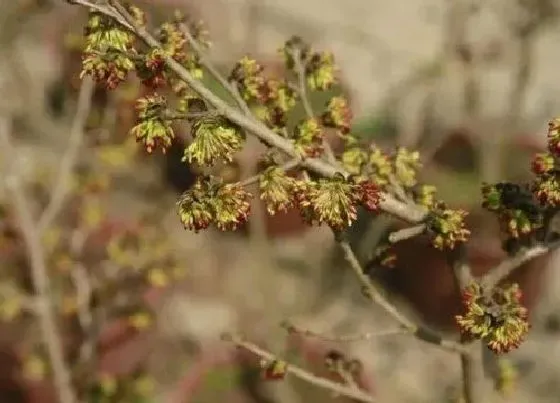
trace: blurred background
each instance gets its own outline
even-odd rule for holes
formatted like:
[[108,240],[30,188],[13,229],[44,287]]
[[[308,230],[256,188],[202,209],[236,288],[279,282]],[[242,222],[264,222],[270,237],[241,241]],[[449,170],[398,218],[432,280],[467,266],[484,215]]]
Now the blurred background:
[[[295,212],[261,220],[240,233],[224,234],[209,230],[196,235],[183,230],[175,211],[176,196],[190,185],[196,170],[178,162],[177,152],[148,157],[127,133],[135,123],[134,101],[138,94],[134,81],[112,92],[87,87],[79,81],[81,34],[88,11],[56,0],[1,0],[0,9],[0,112],[10,117],[15,155],[2,155],[15,169],[2,171],[0,261],[0,346],[0,402],[48,403],[57,401],[48,381],[50,371],[35,320],[27,304],[31,290],[26,254],[4,184],[13,174],[23,181],[37,216],[49,202],[62,162],[74,158],[68,193],[49,227],[41,233],[54,292],[53,298],[73,374],[90,402],[213,402],[266,403],[340,402],[348,400],[291,378],[281,382],[263,382],[257,360],[219,340],[222,332],[242,333],[248,340],[316,373],[330,377],[324,366],[325,355],[333,348],[361,362],[358,382],[383,402],[456,402],[460,391],[460,359],[402,334],[343,344],[289,334],[278,325],[286,318],[308,329],[330,335],[363,334],[397,328],[394,322],[362,298],[356,279],[350,275],[327,228],[304,228]],[[333,51],[341,84],[332,91],[346,93],[354,113],[353,133],[390,150],[400,144],[422,152],[421,182],[437,185],[440,198],[469,211],[473,235],[468,254],[476,273],[482,273],[504,258],[496,225],[479,207],[481,182],[528,179],[532,155],[545,149],[547,122],[560,112],[560,83],[558,75],[560,32],[560,0],[409,0],[401,3],[376,0],[162,0],[138,2],[159,21],[178,7],[192,18],[203,20],[212,43],[210,58],[226,74],[246,53],[259,60],[272,75],[283,72],[278,50],[291,35],[301,35],[314,49]],[[532,332],[526,343],[498,364],[496,402],[560,402],[560,347],[560,278],[556,256],[547,256],[520,269],[513,278],[521,284],[531,311]],[[452,322],[460,307],[445,260],[422,238],[397,245],[397,267],[375,271],[391,298],[410,315],[454,338]],[[364,263],[370,260],[373,246],[391,224],[386,216],[373,221],[363,218],[352,231],[354,245]],[[259,149],[249,145],[230,166],[217,168],[234,180],[255,170]],[[313,106],[322,109],[327,96],[313,93]],[[92,104],[78,106],[79,94]],[[516,379],[512,386],[503,376],[506,372]]]

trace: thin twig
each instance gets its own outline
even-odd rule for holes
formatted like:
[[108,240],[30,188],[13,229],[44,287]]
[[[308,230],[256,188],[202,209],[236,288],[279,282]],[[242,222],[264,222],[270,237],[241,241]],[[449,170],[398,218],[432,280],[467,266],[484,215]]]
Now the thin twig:
[[[463,396],[466,403],[481,403],[485,393],[485,377],[482,357],[483,347],[481,341],[477,340],[472,342],[462,340],[466,350],[460,354]],[[449,253],[450,264],[453,271],[457,292],[460,296],[464,291],[474,280],[471,268],[467,261],[466,246],[462,244]]]
[[250,108],[240,95],[238,90],[235,84],[229,82],[209,60],[205,55],[204,51],[197,41],[192,35],[187,25],[182,22],[179,27],[184,36],[190,48],[198,55],[200,64],[208,71],[215,80],[219,82],[222,87],[229,92],[238,106],[246,115],[250,116],[251,114]]
[[290,322],[285,322],[281,325],[290,333],[316,338],[324,341],[346,343],[350,342],[369,341],[381,337],[410,334],[404,329],[395,329],[376,332],[370,332],[359,334],[335,336],[327,335],[297,326]]
[[76,111],[70,131],[67,148],[63,156],[58,169],[58,175],[53,189],[51,195],[49,203],[40,217],[37,225],[39,232],[43,232],[46,228],[50,226],[64,206],[64,202],[69,192],[72,172],[79,155],[79,150],[82,143],[84,126],[90,111],[92,95],[95,87],[93,81],[90,77],[85,77],[81,84]]
[[501,281],[510,275],[513,271],[529,261],[544,255],[560,247],[560,242],[556,241],[547,246],[543,245],[539,245],[528,249],[523,250],[514,256],[504,260],[480,278],[478,280],[484,290],[491,290]]
[[406,228],[390,233],[388,238],[389,242],[393,243],[397,243],[404,240],[415,237],[421,234],[427,229],[425,224],[415,226]]
[[348,262],[362,285],[365,295],[378,305],[402,326],[406,330],[420,340],[439,346],[444,349],[456,352],[465,352],[464,347],[458,343],[448,340],[443,339],[440,335],[426,328],[417,326],[415,323],[405,316],[387,299],[383,295],[364,272],[358,260],[347,241],[340,241],[339,244],[343,251],[345,258]]
[[[332,391],[339,395],[345,396],[358,401],[368,403],[374,403],[375,399],[370,395],[360,389],[335,382],[315,375],[297,366],[287,363],[286,372],[309,383],[324,389]],[[267,361],[281,360],[278,357],[254,344],[247,341],[238,336],[227,334],[222,337],[225,341],[231,342],[237,346],[246,350]]]
[[[36,311],[42,336],[52,368],[54,381],[60,403],[77,403],[75,392],[72,385],[70,373],[64,358],[64,354],[59,331],[51,304],[50,291],[50,284],[44,251],[39,232],[33,218],[30,204],[21,185],[20,178],[16,177],[14,173],[10,173],[6,185],[10,188],[13,205],[16,216],[28,254],[31,272],[32,283],[36,294]],[[3,152],[5,160],[9,163],[15,154],[15,150],[10,139],[11,126],[8,118],[2,117],[0,121],[0,148]]]
[[[167,66],[195,92],[207,101],[227,118],[252,133],[266,143],[294,158],[299,156],[292,143],[267,127],[261,122],[240,112],[205,87],[203,83],[196,79],[180,64],[170,57],[164,56]],[[408,205],[397,200],[391,194],[381,193],[380,208],[384,211],[411,223],[419,223],[425,218],[426,212],[418,206]],[[119,22],[126,20],[123,26],[128,27],[141,39],[148,45],[155,48],[160,48],[161,44],[143,27],[138,25],[121,4],[114,0],[110,0],[112,8],[104,7],[103,13],[114,18]],[[302,162],[306,168],[324,177],[332,177],[338,173],[348,176],[348,172],[346,172],[339,167],[321,159],[310,158]],[[86,0],[76,0],[77,4],[88,6],[92,5]],[[115,17],[115,10],[118,11],[119,16]],[[103,6],[96,6],[97,10]]]
[[482,348],[487,348],[479,341],[475,341],[467,346],[470,351],[465,353],[460,353],[461,371],[462,375],[463,393],[464,399],[466,403],[483,403],[486,392],[485,386],[486,382],[483,366],[482,353],[483,352]]
[[133,31],[133,26],[118,13],[106,6],[94,3],[88,0],[65,0],[70,4],[76,5],[80,5],[95,11],[99,13],[112,18],[116,20],[120,24],[129,30]]

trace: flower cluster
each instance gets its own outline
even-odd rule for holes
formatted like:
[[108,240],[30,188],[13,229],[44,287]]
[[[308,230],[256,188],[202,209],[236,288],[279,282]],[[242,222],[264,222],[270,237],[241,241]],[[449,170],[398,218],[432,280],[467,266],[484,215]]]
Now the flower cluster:
[[186,39],[178,24],[166,22],[161,25],[156,34],[156,37],[161,44],[161,48],[152,49],[145,54],[136,64],[136,71],[143,84],[149,88],[155,89],[164,86],[168,80],[165,59],[169,57],[173,58],[177,62],[185,64],[190,55],[184,52]]
[[193,141],[185,148],[183,160],[190,163],[194,162],[203,165],[210,166],[219,160],[230,162],[233,160],[233,155],[242,148],[244,139],[244,133],[235,125],[223,118],[208,116],[195,122],[192,129],[192,133]]
[[372,145],[365,148],[349,135],[346,139],[348,146],[341,156],[343,167],[357,178],[374,183],[382,189],[392,190],[396,186],[400,187],[413,200],[429,212],[426,224],[427,232],[431,237],[433,246],[438,249],[453,249],[457,244],[466,242],[470,232],[465,226],[465,219],[467,212],[460,210],[453,210],[448,208],[445,203],[437,200],[435,196],[436,191],[435,187],[426,185],[419,185],[417,179],[417,172],[421,166],[419,153],[415,151],[410,151],[402,147],[397,148],[392,155],[385,154],[379,147]]
[[314,182],[306,180],[298,181],[295,186],[296,205],[300,210],[303,220],[310,224],[326,224],[336,231],[340,231],[352,225],[357,217],[357,205],[361,205],[370,211],[376,211],[379,201],[379,188],[370,181],[350,181],[339,175],[331,179],[320,179]]
[[518,239],[531,234],[542,225],[542,215],[541,210],[535,201],[528,187],[510,183],[499,183],[494,185],[484,184],[482,189],[483,199],[483,207],[490,211],[497,213],[504,232],[511,238]]
[[323,132],[318,120],[315,118],[309,118],[301,121],[294,129],[294,136],[292,140],[294,144],[302,156],[311,157],[319,157],[323,151]]
[[465,291],[463,295],[463,302],[466,313],[455,318],[463,334],[470,337],[483,340],[491,350],[498,354],[508,352],[516,348],[521,344],[529,330],[528,311],[521,303],[522,293],[517,284],[504,287],[495,287],[491,293],[486,293],[478,283],[472,283]]
[[264,171],[259,177],[260,198],[265,202],[268,213],[272,215],[279,211],[286,211],[294,206],[294,201],[293,196],[296,184],[296,180],[288,175],[284,170],[277,166],[270,166],[264,170]]
[[[163,39],[163,43],[177,50],[172,57],[184,66],[195,79],[202,79],[204,75],[201,59],[201,55],[193,50],[192,45],[188,52],[184,53],[177,49],[182,49],[173,45],[181,43],[184,37],[186,40],[186,32],[199,48],[203,50],[210,48],[211,44],[208,38],[208,33],[202,21],[191,20],[178,11],[175,11],[173,24],[171,24],[172,30],[167,34],[169,39]],[[180,80],[175,81],[179,84],[185,84]]]
[[322,116],[322,122],[325,127],[331,127],[337,129],[342,135],[349,134],[351,127],[352,113],[349,107],[348,102],[345,98],[338,96],[332,98],[328,101],[326,109]]
[[[83,66],[81,76],[88,75],[92,76],[95,81],[104,83],[107,88],[112,89],[116,88],[118,84],[125,80],[129,72],[134,69],[134,63],[133,59],[136,55],[133,45],[134,45],[135,37],[132,33],[124,29],[116,22],[112,19],[100,13],[92,11],[84,32],[86,39],[85,47],[83,57]],[[128,8],[139,23],[144,23],[144,15],[140,10],[134,7]]]
[[436,201],[435,195],[437,190],[435,186],[429,185],[421,185],[413,189],[413,198],[416,203],[421,206],[429,210],[435,205]]
[[396,152],[393,158],[395,177],[399,184],[407,188],[414,186],[417,182],[416,176],[417,170],[421,167],[419,151],[410,151],[403,147],[399,147]]
[[175,136],[174,132],[171,126],[171,121],[165,118],[165,114],[167,111],[167,101],[162,95],[154,94],[146,97],[142,98],[137,101],[138,119],[138,124],[131,129],[131,134],[135,137],[138,142],[142,142],[149,154],[155,149],[159,148],[165,153],[166,149],[170,146]]
[[257,61],[246,56],[237,62],[229,77],[229,81],[236,84],[243,99],[249,102],[260,101],[262,98],[262,90],[266,81],[262,73],[264,69]]
[[543,153],[537,153],[531,163],[531,170],[535,176],[531,183],[522,185],[508,183],[484,184],[482,188],[483,200],[483,207],[496,213],[502,228],[507,237],[504,242],[505,249],[509,252],[513,252],[522,246],[529,246],[536,241],[541,241],[547,227],[548,217],[553,216],[560,206],[560,171],[558,163],[560,156],[560,119],[557,118],[549,122],[547,138],[548,151]]
[[535,196],[541,205],[546,208],[558,208],[560,205],[560,179],[559,175],[560,171],[558,163],[560,156],[560,119],[557,118],[549,122],[548,132],[547,136],[548,152],[537,154],[532,162],[532,170],[536,176],[532,185],[532,190]]
[[343,153],[341,158],[344,168],[352,174],[372,180],[381,186],[386,186],[390,184],[392,180],[397,181],[399,185],[405,188],[411,188],[417,184],[416,174],[421,165],[418,152],[410,151],[402,147],[397,148],[392,155],[387,154],[380,148],[372,143],[367,149],[350,136],[346,138],[347,143],[347,147]]
[[551,154],[556,157],[560,156],[560,118],[555,118],[549,122],[548,126],[548,130],[547,139],[548,149]]
[[257,114],[261,114],[261,119],[266,123],[268,127],[279,130],[286,128],[288,120],[288,113],[295,107],[297,99],[297,94],[287,83],[272,79],[269,79],[261,89],[261,99],[260,112],[257,107]]
[[432,240],[432,245],[437,249],[454,249],[457,244],[467,242],[470,232],[465,226],[464,219],[468,213],[463,210],[454,210],[447,208],[446,203],[437,200],[429,211],[427,222],[427,231]]
[[193,187],[182,195],[177,203],[180,219],[186,229],[197,232],[208,227],[212,223],[219,229],[223,231],[234,230],[238,228],[247,222],[250,210],[250,198],[253,196],[243,188],[239,183],[231,184],[224,184],[222,179],[214,177],[199,178]]
[[336,81],[334,59],[334,55],[329,52],[322,52],[320,53],[315,53],[312,55],[307,63],[305,71],[309,87],[314,90],[324,91],[330,89]]
[[287,376],[288,365],[285,361],[277,359],[271,360],[262,360],[260,363],[262,371],[262,376],[264,380],[271,381],[278,380],[282,380]]
[[294,71],[300,62],[302,65],[308,86],[313,90],[322,91],[330,89],[336,82],[336,69],[334,63],[334,57],[332,53],[328,52],[312,52],[309,46],[298,36],[294,36],[288,40],[280,50],[284,57],[287,70]]
[[287,114],[296,105],[296,92],[285,82],[274,79],[267,79],[263,74],[264,68],[255,60],[245,56],[236,64],[229,77],[229,81],[235,84],[242,98],[250,105],[257,116],[266,123],[268,127],[275,129],[281,129],[286,127],[288,117]]

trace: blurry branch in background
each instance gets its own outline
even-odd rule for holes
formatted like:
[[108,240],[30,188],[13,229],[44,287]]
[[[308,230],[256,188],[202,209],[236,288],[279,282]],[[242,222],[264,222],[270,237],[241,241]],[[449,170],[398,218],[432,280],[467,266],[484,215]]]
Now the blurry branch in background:
[[5,172],[4,177],[5,185],[11,196],[11,203],[14,209],[17,221],[26,247],[30,265],[32,282],[35,293],[35,311],[39,324],[42,340],[46,348],[52,369],[53,378],[60,403],[77,403],[76,395],[72,384],[70,371],[65,361],[63,347],[52,304],[53,302],[47,266],[46,258],[37,224],[33,217],[33,208],[25,192],[23,183],[17,172],[13,171],[15,162],[17,158],[17,149],[12,145],[10,117],[2,116],[0,120],[0,145]]

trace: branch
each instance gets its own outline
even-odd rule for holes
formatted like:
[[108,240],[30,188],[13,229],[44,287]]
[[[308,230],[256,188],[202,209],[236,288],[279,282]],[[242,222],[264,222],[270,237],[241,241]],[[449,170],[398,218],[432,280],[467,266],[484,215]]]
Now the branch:
[[[482,402],[485,394],[485,377],[482,356],[484,346],[479,340],[472,342],[462,340],[466,350],[460,354],[463,395],[465,403],[478,403]],[[467,261],[466,248],[466,244],[461,244],[454,250],[449,253],[449,259],[456,283],[457,293],[461,296],[463,292],[474,280],[471,268]]]
[[397,329],[375,332],[371,332],[360,334],[336,336],[327,335],[297,326],[290,322],[285,322],[281,324],[289,333],[301,335],[303,336],[316,338],[328,342],[338,342],[345,343],[350,342],[367,341],[382,337],[409,334],[405,329]]
[[390,243],[396,243],[418,236],[426,231],[426,224],[421,224],[416,226],[406,228],[393,232],[389,235],[388,239]]
[[358,260],[347,241],[340,241],[339,244],[343,251],[345,258],[348,262],[362,285],[365,295],[373,302],[378,305],[391,316],[407,331],[422,341],[439,346],[444,349],[458,353],[462,353],[467,352],[461,344],[448,340],[443,339],[440,335],[424,327],[418,327],[415,323],[405,316],[381,293],[364,272]]
[[493,288],[505,278],[509,276],[513,271],[531,260],[544,255],[560,247],[560,241],[556,241],[546,245],[540,245],[527,249],[523,250],[514,256],[506,259],[489,271],[483,276],[478,279],[483,289],[490,290]]
[[58,175],[48,204],[38,221],[37,226],[40,233],[50,226],[63,207],[66,198],[69,192],[72,172],[78,158],[79,150],[82,143],[84,126],[90,111],[92,95],[95,87],[93,81],[90,77],[85,77],[80,86],[77,108],[71,128],[66,151],[62,158],[59,169]]
[[[196,79],[179,63],[172,58],[164,55],[164,59],[168,67],[193,90],[227,118],[251,133],[270,146],[276,148],[294,159],[300,155],[289,140],[282,137],[251,116],[246,115],[230,105],[212,92],[201,82]],[[131,30],[150,47],[160,48],[161,44],[143,27],[138,25],[122,5],[117,0],[110,0],[111,7],[95,5],[85,0],[71,0],[76,4],[92,7],[104,14],[113,18],[127,28]],[[419,223],[425,218],[426,212],[418,206],[412,206],[401,202],[388,193],[381,193],[380,208],[386,212],[411,223]],[[322,176],[330,178],[341,172],[346,177],[350,175],[339,167],[321,159],[312,158],[303,160],[303,165],[308,169]]]
[[468,263],[466,253],[467,253],[465,244],[460,244],[453,250],[448,252],[449,261],[452,269],[455,280],[458,293],[462,293],[474,280],[471,269]]
[[[286,372],[309,383],[324,389],[335,392],[338,395],[342,395],[361,402],[370,403],[374,403],[375,399],[370,395],[362,391],[356,387],[347,386],[315,375],[299,367],[288,363],[286,367]],[[252,343],[246,341],[240,337],[234,335],[226,334],[222,336],[223,340],[231,342],[237,346],[254,354],[264,360],[269,361],[280,360],[276,356]]]
[[197,41],[191,34],[189,28],[182,22],[179,27],[191,49],[198,54],[200,64],[221,84],[224,89],[226,89],[233,98],[238,106],[246,115],[250,116],[251,114],[250,108],[240,95],[235,85],[229,82],[209,60],[205,56],[202,48]]
[[[71,381],[70,373],[64,359],[64,354],[59,332],[51,304],[50,285],[45,256],[38,229],[32,215],[31,207],[18,178],[14,176],[6,177],[6,185],[11,191],[12,202],[16,216],[28,254],[31,272],[32,283],[36,294],[36,310],[43,341],[46,347],[52,369],[55,385],[60,403],[73,403],[77,402]],[[8,118],[2,117],[0,121],[0,148],[3,152],[5,160],[8,164],[15,154],[15,150],[11,142],[10,136],[11,126]]]

